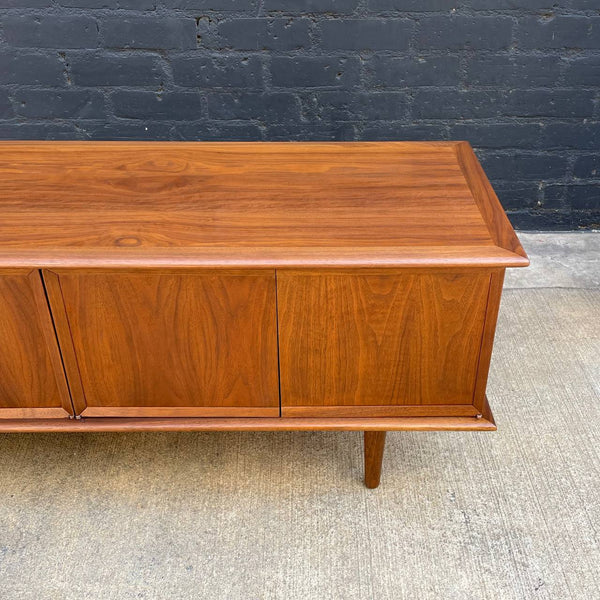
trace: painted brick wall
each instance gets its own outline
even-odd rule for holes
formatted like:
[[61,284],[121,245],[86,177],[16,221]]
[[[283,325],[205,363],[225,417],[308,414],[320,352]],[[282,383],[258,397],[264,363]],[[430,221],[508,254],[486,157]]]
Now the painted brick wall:
[[0,0],[0,137],[18,139],[326,140],[467,139],[473,144],[514,224],[523,229],[600,228],[600,0]]

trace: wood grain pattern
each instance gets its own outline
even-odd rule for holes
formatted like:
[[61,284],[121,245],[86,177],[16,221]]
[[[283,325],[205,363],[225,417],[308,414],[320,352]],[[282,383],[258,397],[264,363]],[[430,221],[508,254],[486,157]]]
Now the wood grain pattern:
[[485,271],[424,273],[405,270],[381,274],[365,272],[290,271],[278,274],[281,392],[282,407],[360,406],[365,405],[464,405],[472,403],[491,273]]
[[243,406],[240,401],[240,406],[158,406],[144,407],[136,406],[130,407],[124,406],[112,407],[108,409],[104,406],[99,407],[93,406],[88,406],[83,413],[85,417],[103,417],[109,415],[121,417],[170,417],[175,418],[201,416],[206,417],[251,417],[255,418],[270,417],[278,417],[280,413],[279,406],[267,407]]
[[8,271],[3,269],[0,273],[0,419],[27,418],[66,417],[73,412],[51,319],[39,272],[27,270]]
[[485,406],[487,402],[486,391],[490,364],[492,355],[495,332],[500,305],[505,272],[504,269],[492,271],[484,329],[478,362],[476,382],[473,401],[474,405],[480,413],[484,413],[486,409]]
[[72,403],[75,415],[79,415],[86,409],[86,403],[76,356],[67,315],[64,304],[58,276],[54,272],[44,269],[41,273],[44,282],[59,345]]
[[389,405],[378,406],[374,405],[363,405],[345,406],[341,405],[323,406],[282,406],[281,413],[283,417],[403,417],[428,416],[476,416],[481,410],[470,404],[461,405],[453,404],[451,405],[417,405],[411,406]]
[[377,488],[380,483],[383,456],[385,447],[386,435],[386,431],[364,431],[364,462],[365,484],[367,488],[372,489]]
[[[24,264],[52,267],[103,266],[125,264],[204,267],[208,266],[251,267],[259,264],[272,267],[298,265],[298,253],[304,254],[304,264],[366,265],[411,265],[428,253],[432,262],[448,265],[468,264],[527,265],[527,259],[510,244],[508,248],[502,245],[513,234],[508,221],[501,221],[485,206],[497,202],[483,183],[477,186],[477,174],[465,152],[458,153],[454,142],[269,143],[27,142],[1,142],[0,147],[0,265]],[[489,217],[508,230],[496,240],[490,233]]]
[[[59,346],[55,324],[50,309],[42,274],[40,270],[36,269],[27,274],[37,309],[38,321],[42,332],[46,350],[50,359],[57,387],[61,400],[61,408],[45,409],[54,411],[53,417],[64,416],[65,410],[69,416],[74,416],[74,407],[68,383],[62,355]],[[39,414],[39,418],[45,415]]]
[[496,245],[509,251],[527,260],[526,267],[528,263],[527,256],[516,235],[487,177],[468,142],[458,142],[455,147],[458,160],[474,199],[486,223],[492,239]]
[[395,268],[502,267],[520,267],[529,265],[528,259],[494,246],[458,246],[338,247],[312,247],[258,247],[138,248],[125,249],[111,248],[99,249],[83,248],[45,248],[41,249],[17,248],[0,248],[0,264],[12,268],[36,268],[41,266],[49,268],[106,269],[155,268],[214,268],[218,269],[291,268]]
[[76,364],[70,363],[69,378],[80,377],[84,406],[83,415],[106,416],[164,416],[173,407],[172,416],[236,415],[279,416],[279,407],[274,272],[248,271],[243,274],[225,271],[180,273],[148,271],[132,272],[95,272],[59,271],[55,273],[59,286],[49,298],[54,312],[64,311],[65,319],[61,320],[61,343],[71,338]]
[[10,420],[15,419],[50,419],[65,418],[72,414],[72,410],[70,406],[68,411],[62,407],[27,407],[26,406],[19,408],[8,408],[0,407],[0,419]]
[[66,432],[85,431],[258,431],[307,431],[311,430],[338,431],[496,431],[496,426],[485,418],[463,417],[350,418],[210,418],[111,418],[54,419],[8,420],[0,420],[0,432],[21,432],[62,431]]

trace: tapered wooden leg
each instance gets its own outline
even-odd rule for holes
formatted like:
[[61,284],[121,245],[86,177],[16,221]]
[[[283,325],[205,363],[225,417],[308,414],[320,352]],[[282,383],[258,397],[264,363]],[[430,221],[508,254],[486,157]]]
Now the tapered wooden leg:
[[365,484],[367,488],[377,488],[380,482],[382,462],[387,431],[364,431],[364,456]]

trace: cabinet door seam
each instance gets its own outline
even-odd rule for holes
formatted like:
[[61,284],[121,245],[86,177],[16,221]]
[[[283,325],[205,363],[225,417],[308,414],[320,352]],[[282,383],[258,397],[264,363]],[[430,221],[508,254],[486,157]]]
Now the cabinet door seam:
[[[54,315],[52,311],[44,278],[41,270],[36,269],[30,273],[30,277],[38,279],[44,296],[45,306],[52,328],[54,335],[54,342],[60,362],[62,376],[61,381],[57,381],[59,388],[66,387],[66,392],[68,396],[71,407],[71,418],[76,415],[73,399],[70,382],[66,371],[63,353],[58,336]],[[55,368],[55,378],[57,376]],[[49,348],[50,353],[53,350]],[[33,285],[37,285],[36,281]]]
[[82,413],[87,407],[79,365],[74,347],[70,325],[58,274],[50,270],[43,269],[41,273],[48,295],[50,309],[56,324],[56,328],[61,354],[63,358],[73,404],[75,418],[80,418]]
[[279,400],[279,417],[282,418],[282,403],[281,380],[281,371],[280,348],[280,339],[279,316],[278,287],[278,279],[277,281],[278,270],[274,269],[275,287],[275,306],[276,328],[277,361],[277,376]]

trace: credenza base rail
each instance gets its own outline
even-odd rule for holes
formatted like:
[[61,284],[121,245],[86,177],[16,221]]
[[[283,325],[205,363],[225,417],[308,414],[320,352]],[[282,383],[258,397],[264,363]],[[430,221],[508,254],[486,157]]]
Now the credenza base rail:
[[0,433],[17,432],[47,432],[92,431],[105,432],[132,431],[296,431],[309,430],[334,431],[495,431],[496,427],[493,419],[470,417],[417,417],[395,418],[148,418],[92,417],[75,419],[8,419],[0,420]]

